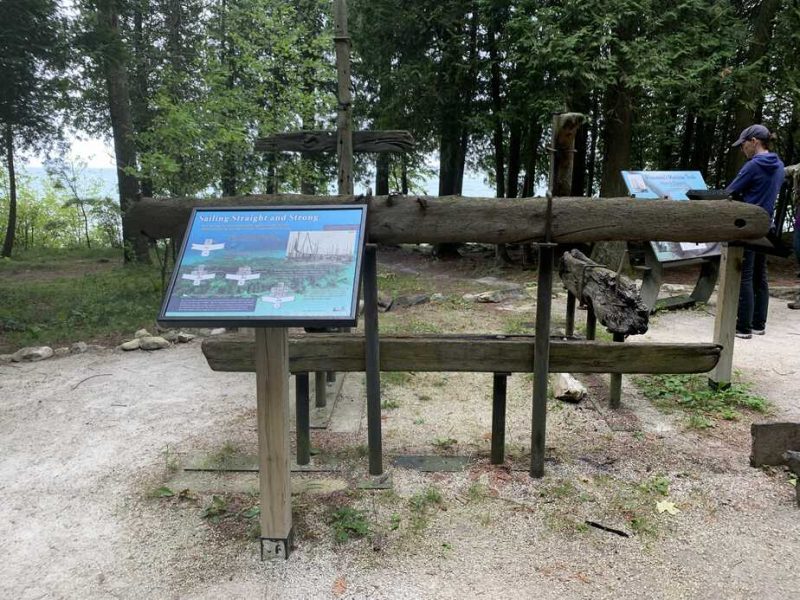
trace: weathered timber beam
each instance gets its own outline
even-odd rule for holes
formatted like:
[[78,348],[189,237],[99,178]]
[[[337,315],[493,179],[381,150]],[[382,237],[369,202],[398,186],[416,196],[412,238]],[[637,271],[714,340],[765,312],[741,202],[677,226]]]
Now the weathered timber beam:
[[611,332],[626,335],[645,333],[648,329],[649,309],[644,303],[635,285],[628,278],[592,261],[576,248],[562,254],[559,264],[559,274],[564,285],[583,305],[592,306],[597,319]]
[[[283,194],[211,198],[143,199],[132,204],[126,216],[129,229],[156,239],[179,236],[186,226],[193,207],[250,207],[368,203],[368,230],[370,243],[417,243],[476,242],[494,244],[544,240],[547,201],[541,197],[524,199],[408,196],[380,196],[367,199],[362,196],[317,196]],[[610,240],[627,241],[653,240],[695,242],[732,241],[761,238],[769,229],[769,215],[757,206],[725,200],[705,201],[638,200],[631,198],[597,199],[561,197],[553,199],[552,241],[560,243],[585,243]]]
[[[254,146],[257,151],[270,152],[298,152],[313,153],[336,152],[337,134],[333,131],[301,131],[277,134],[257,139]],[[385,131],[359,131],[353,132],[353,151],[359,153],[403,153],[412,151],[415,143],[412,135],[409,131],[391,130]]]
[[[531,372],[533,367],[534,336],[461,336],[383,336],[380,341],[380,367],[382,371],[484,372]],[[671,344],[615,343],[554,340],[550,345],[549,372],[598,373],[686,373],[707,372],[715,366],[722,347],[712,344]],[[332,370],[346,372],[365,370],[364,338],[357,334],[315,334],[289,338],[290,369],[293,373]],[[203,340],[202,350],[211,368],[217,371],[255,371],[253,338],[238,334],[217,336]]]

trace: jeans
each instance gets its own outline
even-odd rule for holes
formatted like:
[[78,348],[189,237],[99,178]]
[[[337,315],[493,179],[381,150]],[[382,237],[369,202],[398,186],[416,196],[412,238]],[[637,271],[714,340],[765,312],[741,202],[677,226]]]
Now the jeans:
[[793,236],[794,248],[795,257],[798,264],[800,267],[800,227],[796,223]]
[[749,334],[753,329],[760,330],[765,329],[767,317],[769,298],[767,275],[766,255],[746,248],[744,252],[740,292],[737,316],[736,331]]

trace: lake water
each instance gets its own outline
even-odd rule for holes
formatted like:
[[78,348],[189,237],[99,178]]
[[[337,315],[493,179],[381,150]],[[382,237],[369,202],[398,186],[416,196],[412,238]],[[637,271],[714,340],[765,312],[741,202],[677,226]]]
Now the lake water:
[[[86,168],[82,176],[82,190],[86,192],[97,184],[101,196],[117,197],[117,181],[115,169],[110,168]],[[483,175],[472,172],[467,172],[463,184],[463,195],[477,197],[494,197],[495,191],[485,183]],[[42,191],[47,175],[44,167],[23,167],[19,170],[23,176],[28,175],[31,179],[31,184],[35,190]],[[438,195],[438,178],[432,177],[424,182],[423,186],[426,194],[433,196]],[[365,188],[357,185],[355,191],[358,194],[367,192]],[[331,184],[331,189],[335,188]]]

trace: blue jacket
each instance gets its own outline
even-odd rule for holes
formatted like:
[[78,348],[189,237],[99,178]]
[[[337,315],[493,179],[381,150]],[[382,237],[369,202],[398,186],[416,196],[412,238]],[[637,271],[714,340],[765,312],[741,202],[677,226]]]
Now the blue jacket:
[[741,196],[745,202],[761,206],[773,218],[776,200],[785,176],[783,163],[775,153],[768,152],[755,155],[747,161],[735,178],[725,190],[730,193]]

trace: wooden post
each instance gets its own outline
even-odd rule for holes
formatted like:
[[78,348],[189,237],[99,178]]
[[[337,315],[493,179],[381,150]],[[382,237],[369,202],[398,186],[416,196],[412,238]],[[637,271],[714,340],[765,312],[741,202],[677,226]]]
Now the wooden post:
[[575,313],[576,307],[576,297],[572,293],[568,291],[566,309],[566,316],[565,335],[568,339],[574,336]]
[[326,395],[327,389],[327,372],[323,371],[315,372],[315,407],[322,408],[327,406],[327,399]]
[[383,471],[382,448],[381,400],[380,385],[380,349],[377,292],[377,246],[372,244],[367,244],[365,249],[363,267],[364,317],[365,341],[364,345],[365,355],[365,369],[367,396],[367,415],[369,458],[369,473],[374,476],[381,475]]
[[736,320],[738,306],[744,248],[740,246],[730,246],[726,244],[722,249],[720,270],[721,276],[718,291],[714,330],[714,343],[722,346],[720,358],[715,368],[710,372],[709,385],[714,388],[725,388],[730,386],[732,375],[732,367]]
[[586,337],[587,341],[591,341],[595,340],[596,336],[596,316],[594,310],[590,304],[586,311]]
[[290,475],[289,416],[289,373],[287,328],[255,328],[255,346],[259,456],[260,518],[262,558],[288,558],[291,549],[292,533]]
[[491,453],[491,464],[502,464],[504,461],[506,413],[507,399],[507,379],[510,374],[509,372],[495,372],[493,375],[493,395],[492,418]]
[[295,374],[295,381],[296,385],[295,392],[296,420],[296,461],[298,465],[308,465],[310,461],[310,435],[309,392],[309,376],[307,372],[303,372]]
[[353,191],[353,151],[352,128],[352,98],[350,89],[351,81],[350,52],[350,39],[348,33],[347,5],[345,0],[336,0],[335,7],[335,31],[334,36],[336,57],[338,88],[337,142],[338,166],[338,195],[351,195]]
[[[614,409],[619,408],[621,404],[622,378],[622,374],[618,373],[610,373],[609,400],[609,406]],[[624,335],[620,333],[613,333],[613,342],[623,343],[625,339]]]

